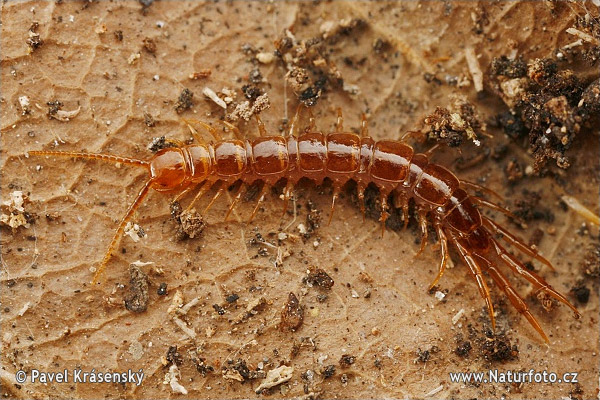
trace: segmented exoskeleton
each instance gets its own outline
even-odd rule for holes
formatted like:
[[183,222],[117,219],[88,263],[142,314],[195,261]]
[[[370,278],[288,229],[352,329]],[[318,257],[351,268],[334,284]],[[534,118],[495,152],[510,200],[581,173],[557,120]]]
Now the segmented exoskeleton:
[[[551,263],[506,229],[481,214],[477,206],[488,207],[512,216],[510,212],[496,204],[468,194],[466,190],[473,189],[488,190],[470,182],[460,180],[448,169],[430,162],[426,153],[415,153],[412,147],[400,140],[386,140],[376,141],[368,135],[367,122],[363,115],[361,135],[344,131],[340,110],[335,132],[326,134],[315,128],[315,121],[311,114],[309,126],[300,132],[299,127],[299,107],[285,136],[268,135],[263,123],[257,118],[260,137],[244,140],[235,126],[224,122],[239,137],[235,139],[223,139],[213,127],[199,121],[215,138],[214,144],[206,144],[192,128],[193,133],[199,143],[163,149],[147,161],[102,154],[49,151],[29,151],[29,155],[61,156],[117,162],[145,168],[149,174],[148,179],[121,221],[93,280],[97,282],[118,244],[127,223],[150,189],[161,191],[179,191],[178,198],[201,186],[191,204],[216,185],[218,189],[205,211],[213,204],[228,187],[241,181],[225,220],[241,197],[243,187],[258,181],[263,181],[262,191],[251,218],[255,215],[269,188],[281,179],[287,180],[284,196],[284,212],[292,194],[294,186],[301,178],[308,178],[319,184],[327,177],[333,182],[333,195],[331,215],[342,186],[350,180],[356,181],[361,208],[364,215],[364,191],[371,182],[379,189],[382,210],[380,220],[384,229],[390,206],[403,209],[405,225],[408,220],[409,200],[413,199],[418,214],[422,233],[420,253],[427,242],[428,224],[432,222],[441,245],[441,260],[438,273],[430,286],[431,290],[438,282],[446,269],[449,243],[454,247],[477,283],[479,291],[486,304],[493,327],[495,320],[489,289],[482,273],[487,272],[492,279],[506,294],[513,305],[548,343],[548,338],[524,301],[516,291],[500,268],[502,264],[534,285],[537,291],[542,291],[571,308],[577,317],[581,316],[573,305],[542,278],[528,269],[499,243],[494,235],[501,234],[503,239],[520,251],[552,268]],[[391,194],[393,199],[392,205],[387,202]]]

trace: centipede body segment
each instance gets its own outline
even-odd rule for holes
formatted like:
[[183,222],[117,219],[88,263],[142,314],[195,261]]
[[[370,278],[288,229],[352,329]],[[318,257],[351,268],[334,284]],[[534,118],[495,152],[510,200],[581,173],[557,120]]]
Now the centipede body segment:
[[512,286],[502,269],[506,267],[516,275],[530,282],[538,292],[543,292],[566,305],[579,317],[579,312],[563,295],[554,289],[540,276],[526,268],[520,260],[506,250],[495,236],[501,234],[502,239],[524,254],[552,267],[551,263],[506,229],[481,213],[477,207],[486,207],[511,215],[509,211],[496,204],[469,194],[468,190],[475,188],[488,191],[473,183],[462,181],[446,168],[430,162],[427,153],[415,153],[413,148],[402,141],[390,140],[375,141],[368,134],[367,121],[363,115],[361,134],[344,131],[342,114],[339,110],[335,132],[327,133],[318,130],[311,113],[308,127],[299,129],[299,107],[285,136],[268,135],[264,125],[257,116],[260,137],[244,139],[235,126],[225,123],[237,136],[233,139],[223,139],[214,128],[200,121],[192,121],[208,130],[215,140],[207,144],[190,125],[197,144],[162,149],[148,161],[94,153],[46,151],[28,151],[29,155],[67,157],[117,162],[144,168],[148,171],[148,178],[138,195],[121,220],[105,255],[94,276],[93,283],[97,282],[118,245],[127,223],[150,190],[178,193],[177,199],[196,189],[196,194],[188,208],[213,187],[217,192],[206,208],[205,213],[229,186],[241,182],[225,218],[227,218],[241,197],[243,188],[258,181],[262,182],[262,189],[250,218],[255,216],[269,187],[283,179],[287,181],[284,193],[284,212],[299,180],[305,177],[320,185],[327,177],[334,184],[330,220],[341,189],[350,179],[356,182],[361,209],[364,215],[364,192],[369,184],[374,184],[380,191],[382,235],[390,207],[401,208],[406,226],[408,220],[409,200],[414,201],[422,234],[420,253],[426,247],[429,223],[433,225],[441,245],[441,259],[438,272],[429,288],[436,286],[445,271],[451,245],[468,268],[469,273],[475,281],[488,310],[492,326],[496,325],[489,288],[483,275],[487,273],[515,307],[548,343],[548,338],[522,298]]

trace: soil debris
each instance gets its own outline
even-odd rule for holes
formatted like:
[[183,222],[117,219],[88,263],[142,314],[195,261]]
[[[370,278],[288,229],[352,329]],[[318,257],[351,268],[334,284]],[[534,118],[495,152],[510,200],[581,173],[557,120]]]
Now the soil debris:
[[317,286],[322,288],[329,289],[334,285],[334,281],[323,269],[316,267],[312,266],[307,270],[307,275],[303,278],[303,282],[311,286]]
[[148,289],[149,283],[148,277],[145,272],[143,272],[141,268],[133,264],[129,265],[130,283],[129,294],[124,301],[126,309],[132,312],[140,313],[146,311],[148,305],[149,299]]
[[194,95],[192,91],[187,88],[184,88],[181,93],[179,97],[175,106],[175,111],[179,114],[189,109],[193,106],[193,97]]
[[288,296],[288,299],[282,310],[281,315],[281,321],[278,328],[282,331],[293,332],[297,331],[302,325],[304,318],[304,307],[300,303],[298,299],[295,294],[290,292]]

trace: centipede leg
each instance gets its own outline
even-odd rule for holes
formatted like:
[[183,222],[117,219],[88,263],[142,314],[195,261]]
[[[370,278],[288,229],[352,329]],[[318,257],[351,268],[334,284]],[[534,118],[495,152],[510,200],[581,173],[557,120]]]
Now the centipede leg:
[[290,123],[288,133],[288,137],[297,137],[298,135],[298,123],[300,116],[301,111],[304,106],[301,102],[297,108],[295,113]]
[[337,109],[336,133],[337,132],[343,132],[343,119],[342,110],[339,106]]
[[261,191],[259,195],[259,197],[255,207],[248,221],[248,223],[252,222],[259,209],[261,202],[263,201],[266,194],[269,188],[269,186],[265,183],[263,183]]
[[191,184],[193,185],[189,186],[183,190],[173,199],[171,203],[177,202],[178,201],[184,197],[191,191],[197,188],[198,184]]
[[444,273],[446,268],[448,257],[449,257],[448,252],[448,247],[447,238],[445,233],[441,225],[441,221],[437,220],[434,223],[434,224],[441,246],[441,255],[442,257],[438,273],[436,277],[430,285],[428,290],[430,290],[437,285],[440,279]]
[[93,278],[92,283],[95,285],[103,272],[107,264],[111,258],[114,251],[116,249],[125,229],[127,223],[145,198],[151,186],[151,179],[145,183],[145,184],[134,201],[129,207],[124,216],[121,220],[108,248],[102,261],[96,271]]
[[535,273],[527,269],[521,262],[508,252],[493,238],[491,238],[497,254],[514,273],[523,277],[532,284],[534,285],[538,292],[542,291],[569,307],[574,312],[576,317],[580,319],[581,315],[575,307],[561,294],[553,288],[541,277]]
[[257,122],[259,133],[260,136],[262,137],[267,135],[267,134],[264,122],[261,119],[258,114],[255,114],[255,117]]
[[201,143],[202,143],[200,136],[196,137],[197,134],[191,125],[191,123],[194,123],[199,125],[206,129],[210,134],[216,141],[221,141],[222,137],[215,128],[204,122],[199,120],[193,119],[183,119],[183,120],[188,126],[188,127],[196,139]]
[[490,189],[473,182],[461,179],[460,183],[463,187],[468,188],[473,190],[477,190],[482,192],[487,193],[497,198],[502,201],[504,198],[496,192]]
[[363,217],[363,223],[366,219],[365,198],[366,197],[364,193],[366,189],[366,185],[362,182],[358,181],[360,182],[357,182],[357,193],[359,204],[360,209]]
[[206,214],[215,202],[222,194],[225,190],[226,189],[226,185],[224,185],[222,181],[219,181],[218,186],[219,184],[218,190],[204,210],[203,215],[207,215]]
[[381,237],[383,238],[385,230],[385,224],[390,214],[388,212],[388,197],[389,193],[388,192],[383,190],[384,189],[380,189],[381,212],[379,220],[381,223]]
[[224,221],[224,222],[227,221],[231,213],[234,209],[237,203],[240,199],[242,195],[242,191],[243,189],[246,185],[242,182],[239,186],[239,187],[235,194],[231,204],[225,216]]
[[426,151],[425,152],[424,154],[428,157],[431,157],[436,150],[440,147],[440,143],[437,143],[434,145]]
[[365,113],[362,113],[361,116],[361,129],[360,136],[364,138],[364,137],[368,137],[368,122],[367,117]]
[[312,108],[307,108],[307,112],[309,116],[309,124],[307,128],[304,130],[307,132],[312,132],[314,131],[316,127],[316,123],[314,115],[311,109]]
[[284,198],[283,209],[282,218],[284,217],[287,211],[289,200],[291,198],[294,188],[294,183],[290,180],[289,179],[284,190]]
[[451,238],[452,242],[455,246],[464,262],[468,265],[470,273],[476,280],[481,297],[483,298],[486,304],[492,325],[492,327],[495,331],[495,319],[493,306],[488,287],[482,274],[481,268],[473,256],[460,241],[455,234],[451,233]]
[[422,235],[421,238],[421,242],[420,247],[418,251],[415,256],[415,258],[419,256],[424,250],[426,247],[428,240],[428,236],[427,215],[427,211],[422,209],[418,210],[419,220]]
[[241,133],[238,127],[232,124],[227,121],[221,121],[227,128],[231,130],[238,139],[243,140],[244,138],[244,137]]
[[485,265],[484,269],[485,269],[497,285],[507,296],[514,308],[528,320],[531,325],[542,337],[546,343],[549,343],[549,339],[536,319],[529,310],[529,308],[523,299],[515,290],[508,279],[503,275],[499,269],[488,260],[479,255],[475,254],[474,257],[478,260],[480,264]]
[[194,198],[186,208],[184,212],[189,212],[192,208],[195,203],[208,191],[210,190],[213,184],[213,182],[204,181],[200,189]]
[[477,204],[480,205],[485,206],[496,211],[500,212],[521,223],[524,222],[519,217],[514,214],[509,210],[496,204],[476,196],[470,196],[473,201]]
[[508,230],[494,222],[488,218],[482,216],[482,221],[484,226],[492,231],[497,234],[501,234],[503,239],[510,244],[514,246],[519,250],[525,254],[543,263],[547,266],[554,271],[555,269],[548,259],[545,258],[525,244],[522,240],[511,234]]
[[335,204],[341,190],[341,186],[336,182],[334,182],[333,192],[331,208],[329,217],[327,225],[329,226],[332,220],[333,214],[334,214]]

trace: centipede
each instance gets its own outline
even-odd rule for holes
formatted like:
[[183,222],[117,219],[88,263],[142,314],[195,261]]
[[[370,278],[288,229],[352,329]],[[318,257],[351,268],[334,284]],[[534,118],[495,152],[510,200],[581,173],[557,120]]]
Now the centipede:
[[225,190],[236,186],[225,222],[249,185],[263,185],[249,220],[254,218],[270,187],[283,180],[285,184],[283,195],[283,209],[284,213],[299,181],[305,177],[319,185],[327,179],[332,182],[333,190],[329,222],[343,186],[352,179],[355,183],[361,211],[365,216],[365,189],[374,184],[379,191],[382,236],[391,207],[401,210],[406,228],[409,218],[409,201],[413,205],[421,233],[421,243],[417,254],[423,252],[427,244],[429,227],[434,227],[440,247],[441,257],[437,274],[429,286],[429,290],[437,286],[446,269],[451,247],[455,250],[476,285],[487,309],[493,331],[496,326],[493,304],[485,273],[506,296],[512,305],[529,323],[548,344],[549,339],[527,304],[508,279],[505,269],[530,283],[538,294],[542,293],[571,308],[576,319],[582,316],[565,296],[556,290],[541,276],[527,268],[519,258],[507,250],[507,245],[553,270],[553,264],[508,229],[483,214],[481,208],[487,208],[516,218],[508,209],[474,194],[485,192],[499,196],[494,192],[476,183],[460,179],[448,169],[430,161],[431,152],[417,153],[405,140],[410,131],[399,140],[374,140],[369,134],[367,118],[363,113],[359,134],[344,129],[342,112],[339,108],[334,131],[326,133],[318,129],[312,112],[308,108],[309,124],[300,130],[300,116],[304,107],[300,104],[283,135],[270,135],[260,117],[256,116],[259,136],[245,139],[238,127],[226,121],[221,121],[235,134],[235,138],[223,138],[217,129],[202,121],[193,120],[185,121],[201,126],[211,134],[214,140],[208,142],[188,123],[196,144],[176,143],[174,147],[163,148],[147,160],[107,154],[82,152],[43,150],[28,151],[29,156],[55,156],[123,164],[145,169],[148,174],[146,181],[121,219],[107,250],[94,275],[92,283],[98,283],[122,237],[126,226],[151,189],[159,192],[175,193],[178,200],[192,191],[197,191],[188,209],[209,190],[215,193],[203,213],[208,211]]

